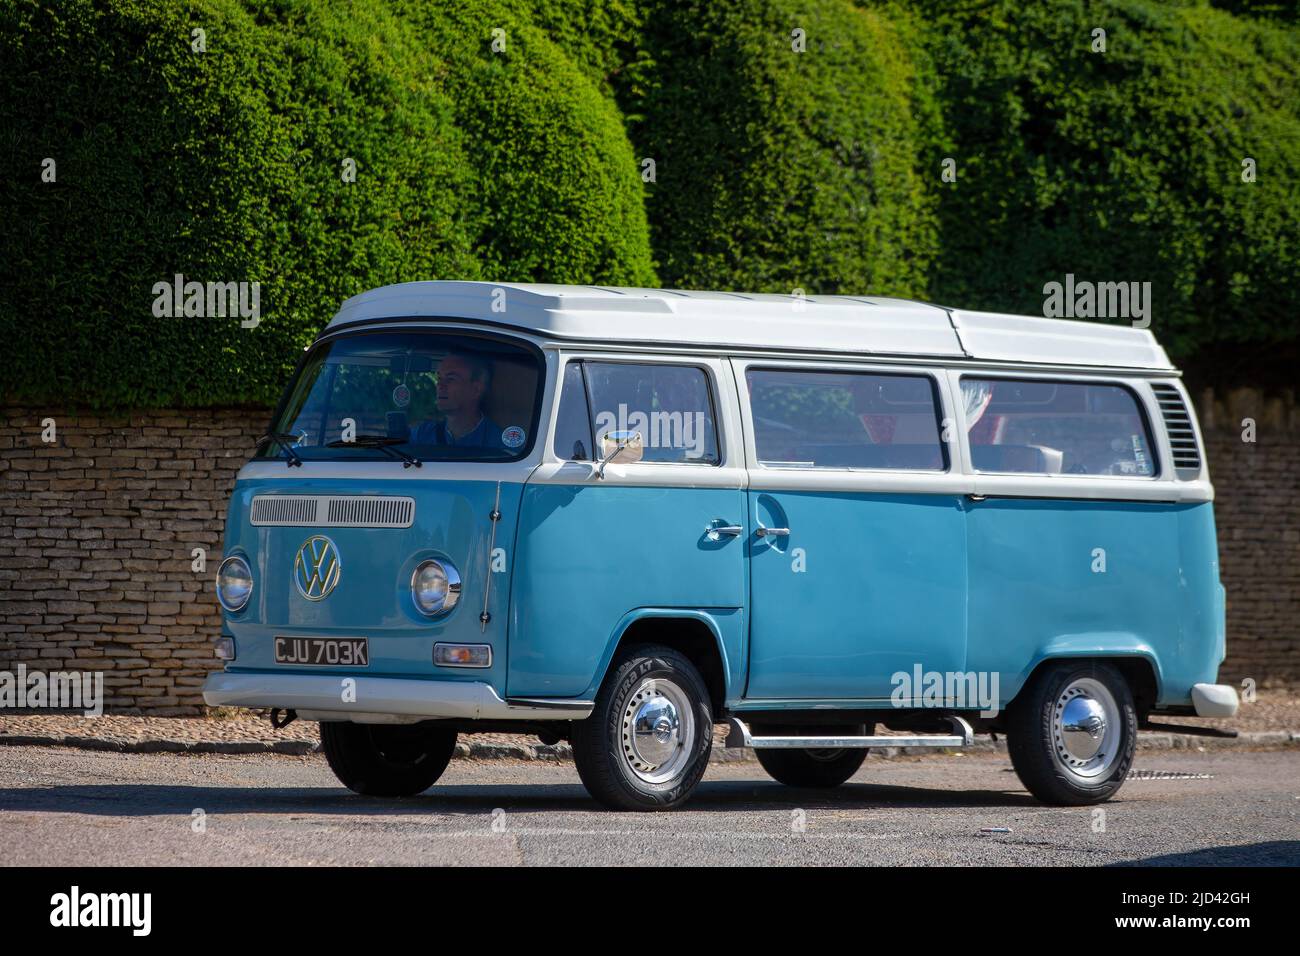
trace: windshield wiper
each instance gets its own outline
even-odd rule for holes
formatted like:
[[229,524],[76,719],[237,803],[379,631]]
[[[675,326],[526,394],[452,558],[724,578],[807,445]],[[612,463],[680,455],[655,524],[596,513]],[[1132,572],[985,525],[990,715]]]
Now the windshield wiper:
[[292,433],[270,432],[258,439],[259,444],[268,441],[272,441],[284,451],[287,457],[287,467],[302,466],[302,459],[293,448],[293,442],[300,440],[301,436]]
[[351,441],[336,440],[329,442],[326,447],[344,447],[351,446],[378,449],[396,460],[402,461],[404,468],[414,467],[422,467],[422,461],[394,446],[407,443],[408,439],[375,435],[361,435],[356,437]]

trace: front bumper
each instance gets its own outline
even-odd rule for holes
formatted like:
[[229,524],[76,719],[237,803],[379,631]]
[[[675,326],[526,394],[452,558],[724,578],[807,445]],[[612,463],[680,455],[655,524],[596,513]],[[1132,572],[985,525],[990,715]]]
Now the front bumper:
[[1231,717],[1237,714],[1239,703],[1235,688],[1225,685],[1199,683],[1192,686],[1191,695],[1194,710],[1199,717]]
[[[279,673],[247,673],[223,671],[210,674],[202,689],[205,702],[210,706],[265,707],[294,710],[305,719],[364,720],[385,716],[413,718],[449,718],[493,720],[582,720],[591,713],[593,702],[573,699],[502,699],[490,684],[478,681],[453,681]],[[344,702],[344,678],[355,682],[346,694],[351,702]]]

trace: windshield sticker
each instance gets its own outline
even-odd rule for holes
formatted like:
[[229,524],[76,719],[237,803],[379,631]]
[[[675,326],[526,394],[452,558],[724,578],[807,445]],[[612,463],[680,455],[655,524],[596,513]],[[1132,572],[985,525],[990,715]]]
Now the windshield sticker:
[[517,448],[522,446],[526,440],[526,432],[521,426],[512,425],[504,429],[501,436],[502,443],[509,448]]
[[409,405],[411,398],[411,393],[409,387],[404,384],[399,384],[393,389],[392,396],[393,403],[399,408],[404,408]]

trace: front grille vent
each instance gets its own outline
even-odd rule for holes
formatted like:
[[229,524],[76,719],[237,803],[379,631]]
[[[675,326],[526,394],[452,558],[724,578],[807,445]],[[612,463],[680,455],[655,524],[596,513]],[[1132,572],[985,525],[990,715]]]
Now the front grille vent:
[[255,526],[404,528],[412,526],[414,519],[414,499],[409,497],[375,496],[328,496],[261,495],[253,497],[250,522]]

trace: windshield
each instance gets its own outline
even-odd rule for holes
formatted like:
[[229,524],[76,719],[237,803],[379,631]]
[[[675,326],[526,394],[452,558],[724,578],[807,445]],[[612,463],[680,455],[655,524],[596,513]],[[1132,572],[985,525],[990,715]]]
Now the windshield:
[[388,459],[392,450],[419,460],[507,461],[524,457],[532,446],[541,382],[540,358],[530,349],[495,337],[423,330],[350,334],[313,347],[290,389],[273,426],[272,435],[259,446],[258,458],[298,457],[303,460]]

